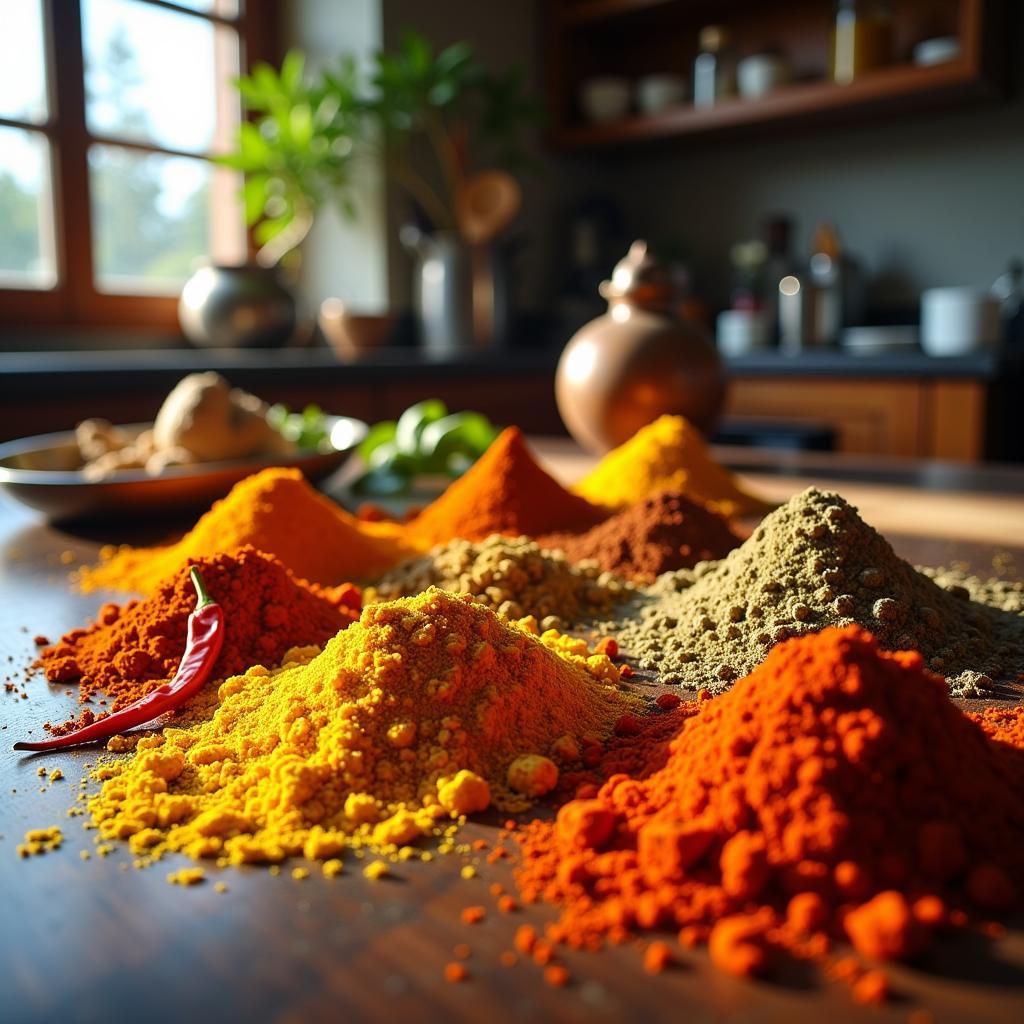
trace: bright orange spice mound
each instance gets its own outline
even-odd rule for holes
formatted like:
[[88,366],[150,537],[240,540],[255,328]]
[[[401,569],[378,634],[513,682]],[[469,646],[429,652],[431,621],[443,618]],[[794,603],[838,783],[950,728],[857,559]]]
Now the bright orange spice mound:
[[[911,958],[928,944],[933,932],[973,912],[1000,913],[1019,905],[1024,867],[1024,749],[992,738],[1014,736],[1017,726],[993,716],[980,729],[949,700],[943,680],[926,670],[917,652],[884,653],[871,635],[851,627],[830,629],[778,645],[755,671],[685,722],[661,769],[643,779],[617,773],[593,797],[564,804],[555,822],[533,822],[523,831],[518,883],[527,901],[547,900],[562,907],[548,939],[586,948],[637,930],[680,928],[682,941],[706,940],[715,964],[735,974],[765,974],[779,948],[804,957],[823,958],[836,939],[847,939],[864,958]],[[884,996],[884,987],[873,983],[863,996]],[[851,985],[863,981],[863,971],[852,971]]]
[[454,539],[481,540],[493,534],[534,536],[559,530],[576,531],[587,529],[606,517],[608,513],[566,490],[535,462],[519,429],[511,426],[501,433],[477,462],[407,526],[406,535],[411,542],[425,548]]
[[[246,546],[233,555],[222,554],[193,561],[211,598],[222,606],[226,622],[225,640],[211,677],[218,680],[244,672],[254,664],[276,667],[291,647],[320,646],[360,617],[361,593],[351,584],[327,589],[295,579],[278,560]],[[197,602],[187,564],[164,581],[149,598],[120,605],[103,604],[94,623],[66,634],[55,644],[41,650],[38,663],[51,683],[78,683],[79,700],[84,703],[98,697],[108,711],[118,710],[139,699],[173,676],[185,651],[188,620]],[[88,708],[79,723],[69,722],[51,731],[63,732],[96,719],[98,709]]]
[[392,524],[363,524],[313,488],[298,469],[269,468],[240,481],[225,498],[215,503],[179,542],[168,546],[149,548],[124,547],[107,553],[103,563],[81,571],[77,580],[83,590],[109,589],[152,593],[161,582],[190,560],[236,551],[247,545],[277,557],[294,576],[327,586],[370,577],[414,553],[398,538],[399,528]]

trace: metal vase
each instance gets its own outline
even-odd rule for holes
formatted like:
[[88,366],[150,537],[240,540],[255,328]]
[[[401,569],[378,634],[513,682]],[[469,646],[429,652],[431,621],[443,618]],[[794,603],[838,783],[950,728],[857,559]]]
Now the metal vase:
[[192,344],[201,347],[250,348],[275,347],[288,343],[296,324],[296,305],[294,297],[281,281],[276,269],[252,264],[234,266],[209,265],[199,268],[187,282],[181,294],[178,310],[182,331]]
[[442,355],[462,350],[500,347],[508,344],[512,319],[511,296],[511,277],[508,253],[500,246],[471,246],[455,233],[425,233],[415,226],[407,225],[401,229],[400,239],[414,259],[413,305],[423,346],[427,351]]

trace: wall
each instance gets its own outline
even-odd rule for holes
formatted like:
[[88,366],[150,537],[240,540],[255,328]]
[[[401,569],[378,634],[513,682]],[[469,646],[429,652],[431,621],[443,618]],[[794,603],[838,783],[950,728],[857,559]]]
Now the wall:
[[[335,207],[329,206],[318,218],[303,246],[300,295],[307,308],[305,312],[314,314],[323,298],[339,297],[364,313],[383,312],[389,305],[387,274],[387,234],[385,212],[385,192],[379,168],[372,165],[361,168],[357,219],[346,221]],[[362,57],[379,49],[382,43],[381,0],[291,0],[285,6],[285,48],[298,47],[306,53],[309,67],[313,68],[336,63],[343,55],[352,54]]]

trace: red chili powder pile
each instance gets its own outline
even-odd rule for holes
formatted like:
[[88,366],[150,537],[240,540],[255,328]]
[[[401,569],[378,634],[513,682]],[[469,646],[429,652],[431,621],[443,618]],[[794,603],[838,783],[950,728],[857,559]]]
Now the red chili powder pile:
[[692,567],[701,561],[719,560],[742,542],[723,517],[679,493],[662,492],[626,508],[581,534],[555,533],[538,537],[537,541],[542,547],[560,549],[571,562],[594,561],[603,569],[648,584],[663,572]]
[[[123,708],[174,675],[185,648],[188,619],[198,599],[189,574],[189,565],[197,566],[211,598],[222,606],[225,618],[225,640],[212,677],[218,679],[241,673],[254,664],[277,665],[290,647],[322,644],[359,617],[362,594],[352,585],[326,589],[295,579],[277,559],[247,546],[238,552],[191,560],[145,600],[103,605],[94,624],[69,632],[56,644],[41,650],[38,662],[50,682],[79,684],[79,698],[83,703],[105,693],[107,712]],[[59,734],[97,718],[96,712],[86,708],[79,720],[51,728]]]
[[[950,702],[943,679],[928,672],[917,652],[884,653],[866,631],[833,628],[781,644],[729,693],[705,703],[672,741],[663,767],[644,779],[621,773],[609,778],[593,798],[569,801],[553,822],[532,822],[523,829],[517,881],[525,900],[557,903],[562,913],[549,928],[549,941],[589,949],[646,930],[679,930],[681,944],[707,941],[713,963],[734,975],[766,975],[781,952],[825,960],[836,941],[849,941],[860,956],[881,960],[912,957],[927,946],[935,932],[979,914],[1005,913],[1019,904],[1024,865],[1024,749],[1005,741],[1021,738],[1020,723],[983,714],[984,729]],[[885,972],[865,970],[845,957],[841,974],[865,1002],[886,997]]]
[[494,534],[534,536],[558,530],[583,531],[604,519],[608,512],[567,491],[536,462],[518,428],[509,427],[498,436],[480,459],[439,497],[409,523],[404,534],[409,541],[425,549],[453,539],[480,540]]

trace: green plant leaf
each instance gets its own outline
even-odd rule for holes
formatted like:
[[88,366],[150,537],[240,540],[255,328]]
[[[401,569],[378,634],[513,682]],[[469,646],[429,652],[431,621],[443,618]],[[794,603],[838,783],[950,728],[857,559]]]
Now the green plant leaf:
[[357,449],[358,455],[363,461],[368,463],[374,451],[383,444],[390,443],[394,441],[397,426],[395,421],[382,421],[370,427],[367,435],[359,445]]
[[279,79],[282,91],[289,95],[294,95],[301,84],[305,63],[305,55],[297,49],[292,49],[284,56],[279,75]]
[[267,176],[264,174],[246,175],[243,185],[243,199],[246,223],[250,226],[254,224],[263,216],[268,195],[267,190]]
[[418,451],[421,434],[427,425],[446,416],[448,412],[446,405],[440,399],[428,399],[413,405],[403,412],[397,423],[395,441],[399,451],[408,455],[415,455]]

